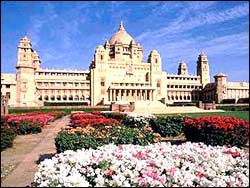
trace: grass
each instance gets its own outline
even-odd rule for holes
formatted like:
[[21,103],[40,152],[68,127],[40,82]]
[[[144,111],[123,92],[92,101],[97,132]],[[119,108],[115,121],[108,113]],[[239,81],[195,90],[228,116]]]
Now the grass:
[[[239,118],[237,119],[242,119],[249,120],[249,111],[228,111],[224,112],[215,112],[199,113],[182,113],[181,115],[193,117],[197,117],[210,116],[225,116],[230,117],[228,116]],[[176,114],[161,114],[159,115],[156,116],[165,116],[178,115]]]
[[73,111],[83,111],[87,112],[98,111],[106,111],[110,109],[108,108],[74,108],[70,109],[9,109],[9,113],[12,114],[17,114],[31,112],[46,112],[59,111],[63,111],[68,114],[69,114]]

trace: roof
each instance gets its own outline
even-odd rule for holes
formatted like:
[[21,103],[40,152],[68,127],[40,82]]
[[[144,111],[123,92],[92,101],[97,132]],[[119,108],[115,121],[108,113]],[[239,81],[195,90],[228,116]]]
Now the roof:
[[117,42],[115,41],[120,42],[123,44],[130,44],[131,41],[134,40],[126,31],[123,25],[123,24],[122,20],[121,23],[117,32],[111,37],[109,41],[110,45],[113,45]]

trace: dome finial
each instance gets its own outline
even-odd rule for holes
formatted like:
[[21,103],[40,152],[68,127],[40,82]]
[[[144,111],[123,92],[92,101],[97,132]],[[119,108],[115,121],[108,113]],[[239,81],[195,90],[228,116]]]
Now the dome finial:
[[119,31],[125,31],[125,29],[123,25],[123,21],[121,20],[120,24]]

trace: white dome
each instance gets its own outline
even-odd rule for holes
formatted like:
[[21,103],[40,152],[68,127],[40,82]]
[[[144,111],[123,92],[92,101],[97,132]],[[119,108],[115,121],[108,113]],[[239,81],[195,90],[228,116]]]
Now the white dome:
[[134,40],[126,31],[124,27],[122,22],[121,22],[120,26],[117,32],[111,37],[109,41],[110,45],[114,45],[116,41],[119,42],[121,42],[123,44],[130,44],[132,40]]

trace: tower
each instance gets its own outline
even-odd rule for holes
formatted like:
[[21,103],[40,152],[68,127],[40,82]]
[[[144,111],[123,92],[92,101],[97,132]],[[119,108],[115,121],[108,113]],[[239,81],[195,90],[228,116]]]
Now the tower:
[[221,103],[222,100],[226,98],[227,94],[227,75],[223,74],[224,73],[220,73],[214,76],[216,88],[216,92],[215,97],[216,103]]
[[40,62],[39,57],[37,53],[33,51],[30,39],[26,36],[20,40],[18,47],[18,52],[17,54],[18,58],[17,67],[16,65],[17,72],[16,76],[17,84],[17,105],[21,107],[24,106],[36,106],[36,98],[35,91],[36,93],[35,78],[35,69],[40,67]]
[[200,77],[201,82],[203,89],[207,83],[210,83],[210,79],[209,66],[208,60],[206,55],[203,51],[201,54],[199,54],[197,62],[197,76],[201,76]]
[[150,63],[150,82],[152,87],[156,88],[156,91],[153,92],[153,100],[160,100],[163,98],[160,96],[164,96],[164,94],[165,93],[162,93],[167,91],[163,89],[164,84],[164,80],[162,80],[162,71],[161,66],[162,62],[161,61],[161,57],[159,53],[155,50],[152,50],[149,55],[148,58],[147,63]]
[[188,75],[188,69],[186,63],[182,60],[179,65],[178,71],[178,75]]

